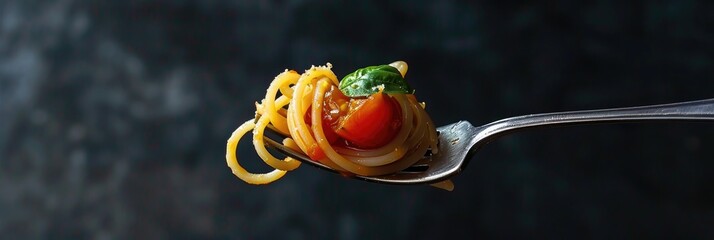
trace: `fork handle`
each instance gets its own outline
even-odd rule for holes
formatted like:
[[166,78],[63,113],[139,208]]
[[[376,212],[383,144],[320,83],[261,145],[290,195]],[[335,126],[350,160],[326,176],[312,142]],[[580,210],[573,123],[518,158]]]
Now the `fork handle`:
[[504,134],[511,131],[529,128],[551,126],[611,122],[655,120],[698,120],[709,121],[714,120],[714,98],[703,100],[675,103],[634,107],[576,111],[536,114],[527,115],[509,118],[497,121],[483,126],[484,130],[476,138],[488,138]]

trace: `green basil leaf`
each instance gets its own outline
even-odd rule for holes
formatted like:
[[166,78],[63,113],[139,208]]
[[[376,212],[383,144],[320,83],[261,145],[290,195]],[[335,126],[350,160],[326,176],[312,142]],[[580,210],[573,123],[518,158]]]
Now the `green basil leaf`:
[[360,69],[344,77],[340,82],[339,87],[343,94],[349,97],[359,97],[368,96],[378,92],[381,85],[384,89],[384,93],[392,93],[411,94],[415,92],[406,82],[399,71],[394,67],[387,65],[381,65],[377,66],[371,66]]

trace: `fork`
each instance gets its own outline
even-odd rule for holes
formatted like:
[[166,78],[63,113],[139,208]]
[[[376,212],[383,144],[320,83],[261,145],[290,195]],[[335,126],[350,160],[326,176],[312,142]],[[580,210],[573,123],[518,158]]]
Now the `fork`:
[[[703,100],[666,104],[619,108],[534,114],[507,118],[484,125],[475,127],[467,121],[460,121],[437,128],[439,135],[438,154],[428,154],[412,166],[394,174],[379,176],[350,176],[354,178],[378,183],[407,185],[436,183],[450,179],[464,170],[471,157],[483,146],[501,136],[523,130],[532,128],[595,123],[606,123],[632,121],[661,120],[688,120],[709,121],[714,120],[714,98]],[[293,150],[266,136],[265,140],[266,144],[284,154],[305,163],[319,168],[337,173],[339,172],[311,159],[302,153]],[[274,135],[279,134],[275,129],[269,126]]]

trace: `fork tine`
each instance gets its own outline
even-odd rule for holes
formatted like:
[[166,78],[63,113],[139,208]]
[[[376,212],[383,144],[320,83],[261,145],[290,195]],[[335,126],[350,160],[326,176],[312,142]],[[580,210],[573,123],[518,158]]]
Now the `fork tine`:
[[[287,156],[295,159],[312,166],[324,169],[336,173],[340,173],[335,170],[317,161],[313,161],[307,156],[300,152],[294,150],[284,145],[277,141],[266,136],[264,136],[264,141],[268,147],[270,147],[278,151]],[[267,127],[266,129],[279,135],[282,135],[274,129],[276,128],[269,124],[267,125],[272,127]]]
[[304,155],[298,152],[293,150],[282,144],[270,138],[266,137],[264,137],[264,142],[270,147],[275,149],[289,157],[302,161],[308,161],[307,156]]
[[[291,137],[288,135],[286,135],[280,132],[272,123],[268,123],[266,126],[266,129],[270,130],[270,132],[278,135],[284,138]],[[256,113],[254,122],[256,122],[257,124],[258,119],[263,115]]]

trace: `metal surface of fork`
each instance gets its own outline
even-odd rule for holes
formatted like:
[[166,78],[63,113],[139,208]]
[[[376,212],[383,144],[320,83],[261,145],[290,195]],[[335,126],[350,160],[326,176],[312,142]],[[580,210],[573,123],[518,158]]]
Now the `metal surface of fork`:
[[[633,121],[664,120],[681,120],[714,121],[714,98],[696,101],[636,107],[564,112],[526,115],[499,120],[476,128],[467,121],[461,121],[438,128],[439,136],[439,153],[430,156],[426,156],[411,168],[390,175],[378,176],[354,176],[354,178],[380,183],[397,184],[427,184],[447,180],[462,171],[474,153],[484,145],[500,136],[530,128],[582,124]],[[335,171],[324,165],[310,159],[302,153],[294,151],[271,139],[266,137],[266,143],[280,152],[306,163],[326,170]]]

